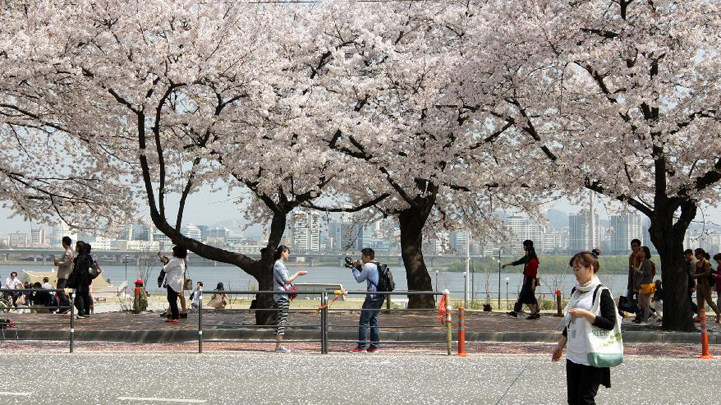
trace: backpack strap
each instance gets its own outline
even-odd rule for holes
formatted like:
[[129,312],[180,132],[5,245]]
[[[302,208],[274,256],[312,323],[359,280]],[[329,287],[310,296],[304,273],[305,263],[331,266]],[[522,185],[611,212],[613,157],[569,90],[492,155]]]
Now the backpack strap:
[[593,294],[592,303],[595,303],[596,297],[598,292],[602,287],[603,289],[603,285],[599,284],[595,289]]

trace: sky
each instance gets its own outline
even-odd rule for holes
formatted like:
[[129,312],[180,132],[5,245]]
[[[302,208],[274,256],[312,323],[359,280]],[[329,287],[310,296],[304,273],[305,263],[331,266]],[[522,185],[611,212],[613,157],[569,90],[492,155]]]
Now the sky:
[[[186,207],[184,223],[211,225],[220,222],[235,220],[240,223],[244,223],[239,207],[234,204],[233,199],[224,192],[215,192],[205,189],[191,196]],[[0,235],[6,237],[8,233],[17,232],[25,232],[29,233],[31,228],[39,225],[49,229],[47,225],[30,223],[25,221],[20,217],[10,218],[12,212],[5,208],[0,208]],[[705,216],[707,222],[717,225],[721,224],[721,208],[714,208],[706,207],[696,216],[696,221],[701,222]],[[546,204],[546,209],[553,209],[562,211],[568,214],[577,213],[582,207],[575,205],[564,199],[561,199],[552,203]],[[599,205],[599,215],[601,219],[607,218],[609,214],[603,206]],[[249,229],[249,233],[260,234],[262,226]],[[240,231],[240,229],[232,229],[232,231]]]

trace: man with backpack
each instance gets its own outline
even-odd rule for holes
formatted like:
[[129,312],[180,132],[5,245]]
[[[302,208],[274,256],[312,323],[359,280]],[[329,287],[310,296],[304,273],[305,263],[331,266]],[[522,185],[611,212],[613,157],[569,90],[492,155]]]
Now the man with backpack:
[[[375,255],[374,250],[369,248],[365,248],[361,250],[362,256],[361,261],[355,260],[351,269],[354,277],[358,283],[366,282],[368,293],[363,304],[359,324],[359,337],[357,347],[351,350],[352,352],[371,353],[377,352],[379,348],[380,332],[378,322],[380,310],[384,301],[385,295],[375,294],[369,293],[384,291],[392,291],[392,279],[386,266],[382,266],[385,271],[385,275],[381,275],[381,265],[374,261]],[[370,328],[370,346],[366,349],[367,333],[367,328]]]

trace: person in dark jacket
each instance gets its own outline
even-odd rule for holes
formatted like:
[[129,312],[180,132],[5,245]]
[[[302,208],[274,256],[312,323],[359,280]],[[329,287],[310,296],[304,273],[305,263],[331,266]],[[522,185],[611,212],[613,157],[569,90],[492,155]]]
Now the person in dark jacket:
[[694,277],[695,269],[695,264],[693,250],[689,249],[685,249],[684,254],[685,262],[687,266],[686,269],[688,277],[688,299],[691,305],[692,311],[695,315],[698,312],[698,308],[696,304],[693,299],[693,294],[696,290],[696,282]]
[[[599,270],[600,266],[598,259],[589,252],[582,252],[575,255],[570,262],[577,283],[573,290],[563,323],[564,327],[563,333],[552,355],[552,361],[559,361],[565,348],[567,348],[566,360],[567,388],[567,396],[568,404],[593,404],[600,385],[611,388],[609,367],[601,368],[591,366],[587,358],[587,335],[585,323],[589,323],[594,326],[604,330],[612,330],[615,326],[617,321],[615,303],[608,289],[601,289],[601,284],[596,274]],[[592,312],[593,304],[596,299],[600,299],[599,311],[598,315]],[[595,296],[600,290],[600,297]]]
[[527,240],[523,242],[523,247],[525,252],[525,256],[515,262],[504,264],[503,268],[510,266],[524,265],[524,275],[522,288],[517,301],[514,305],[514,309],[507,314],[517,318],[517,313],[521,311],[524,304],[528,305],[531,311],[531,315],[526,319],[536,319],[540,318],[540,312],[535,295],[535,290],[538,284],[538,273],[539,261],[531,240]]
[[89,270],[91,265],[92,260],[89,254],[84,242],[78,241],[76,244],[76,256],[74,259],[74,264],[73,269],[68,279],[68,286],[75,290],[75,306],[77,310],[77,319],[84,319],[88,314],[85,309],[89,307],[89,288],[91,281]]

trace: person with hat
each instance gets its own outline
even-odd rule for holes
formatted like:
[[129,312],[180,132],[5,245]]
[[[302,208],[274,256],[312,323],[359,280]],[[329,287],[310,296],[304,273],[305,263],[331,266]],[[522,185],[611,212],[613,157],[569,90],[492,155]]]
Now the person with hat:
[[139,279],[135,282],[134,296],[133,307],[133,312],[136,314],[147,310],[148,304],[148,296],[144,286],[143,280]]
[[528,305],[532,313],[525,319],[536,319],[540,318],[540,310],[535,295],[535,290],[538,284],[537,278],[538,274],[539,261],[533,246],[533,241],[529,240],[524,240],[523,245],[525,256],[515,262],[504,264],[503,268],[510,266],[524,265],[523,276],[524,274],[523,285],[517,301],[514,305],[514,309],[507,314],[517,318],[517,313],[521,311],[524,304]]

